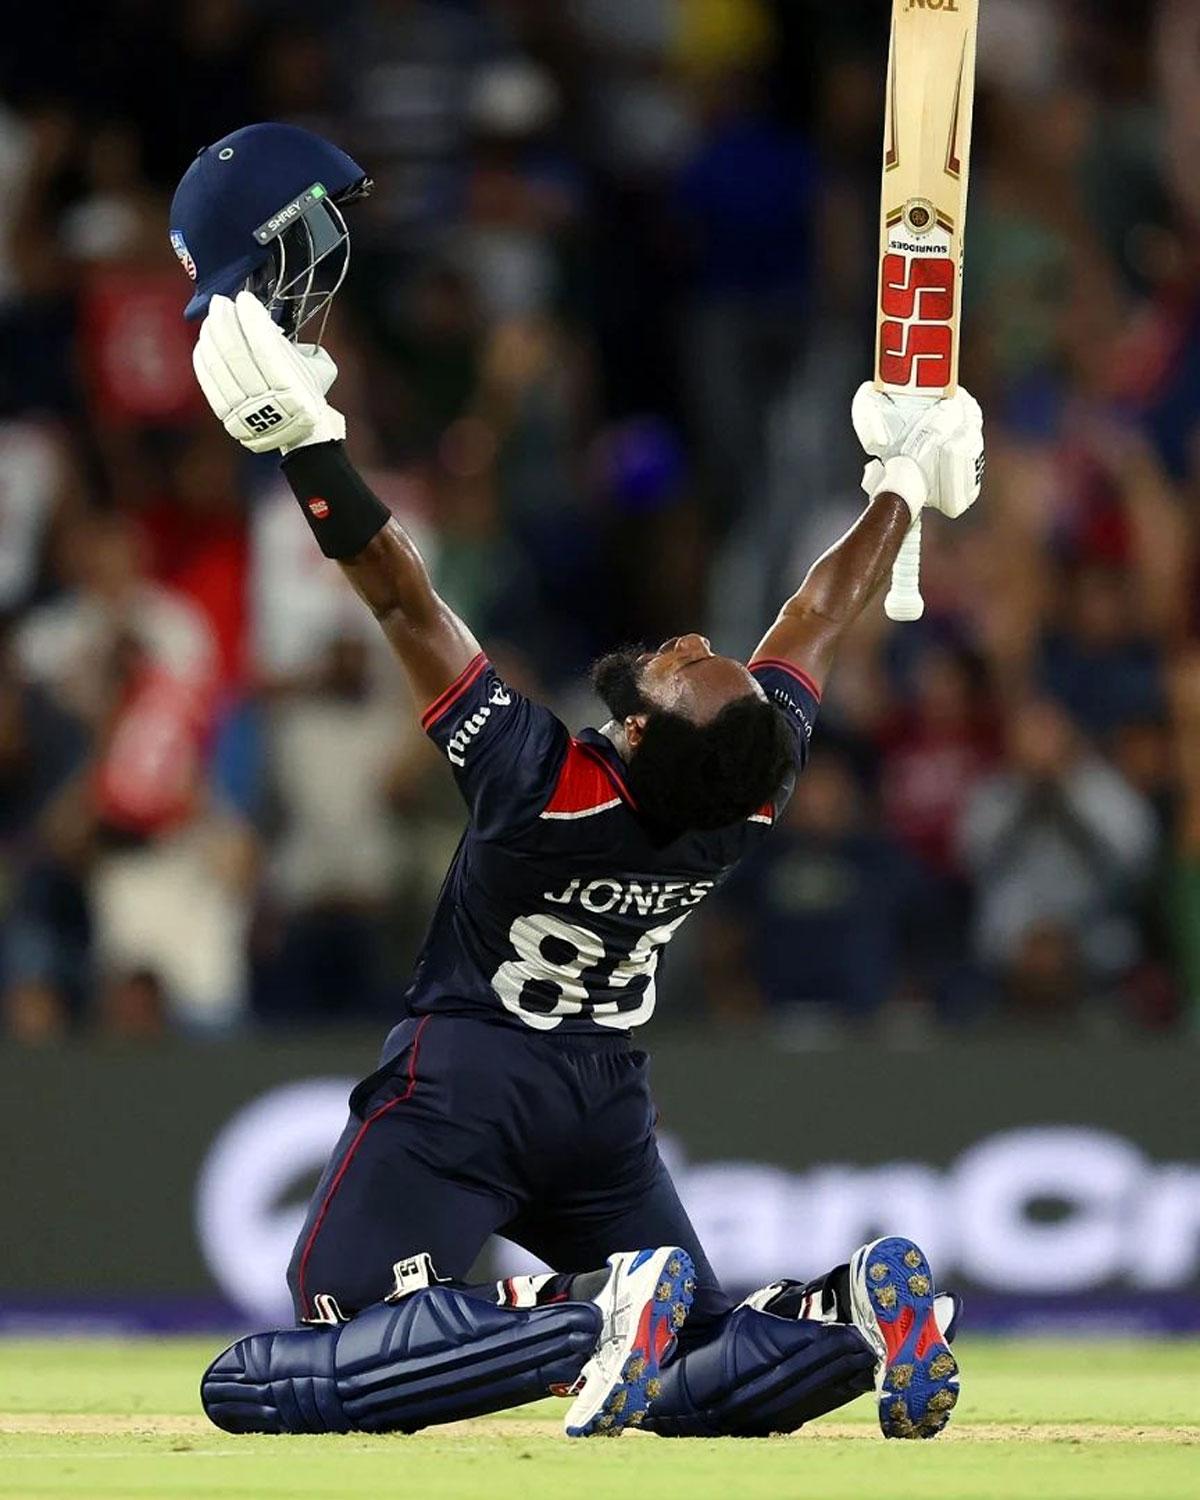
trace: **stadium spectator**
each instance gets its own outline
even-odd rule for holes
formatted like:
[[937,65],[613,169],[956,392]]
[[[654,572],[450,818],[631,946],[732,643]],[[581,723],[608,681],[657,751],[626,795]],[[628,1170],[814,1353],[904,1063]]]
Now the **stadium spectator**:
[[213,635],[202,613],[181,594],[149,581],[144,572],[144,553],[134,527],[120,516],[95,512],[66,528],[57,540],[56,573],[62,589],[34,607],[16,624],[11,645],[22,677],[49,692],[62,707],[97,725],[110,705],[114,670],[119,672],[122,650],[131,645],[166,676],[203,696],[210,691],[216,665]]
[[953,880],[962,874],[957,845],[957,827],[964,808],[980,778],[996,764],[1000,750],[997,707],[989,696],[985,665],[973,651],[952,645],[927,651],[917,664],[911,693],[880,730],[880,794],[885,820],[897,838],[937,877]]
[[718,915],[709,921],[706,975],[711,1013],[734,1022],[764,1017],[809,1035],[836,1027],[840,1021],[863,1023],[903,992],[905,975],[903,929],[910,906],[918,899],[920,879],[896,843],[871,825],[862,791],[847,763],[829,745],[801,777],[784,823],[759,857],[739,870],[717,898]]
[[383,930],[398,861],[397,833],[390,807],[392,778],[398,764],[414,751],[414,720],[389,693],[374,692],[366,645],[357,637],[334,638],[312,664],[309,681],[275,697],[266,714],[265,748],[268,794],[278,811],[267,875],[269,901],[280,913],[279,949],[259,990],[259,1009],[274,1018],[298,1021],[346,1018],[381,1005],[384,994],[394,999],[395,985],[387,986],[381,955]]
[[961,824],[962,856],[976,883],[975,945],[979,958],[1004,980],[1020,986],[1023,977],[1052,973],[1066,979],[1076,970],[1099,985],[1112,984],[1127,975],[1141,955],[1141,938],[1133,917],[1138,891],[1150,872],[1158,835],[1152,807],[1112,767],[1089,749],[1063,713],[1049,701],[1030,699],[1016,707],[1009,725],[1008,765],[979,783],[966,805]]
[[1044,691],[1064,708],[1078,726],[1095,739],[1104,740],[1124,724],[1156,718],[1162,707],[1161,662],[1159,648],[1139,632],[1139,617],[1133,609],[1129,582],[1122,569],[1096,564],[1080,564],[1063,581],[1058,625],[1044,634],[1037,673]]
[[20,1041],[38,1041],[58,1036],[86,1003],[88,928],[85,903],[74,860],[54,837],[56,804],[84,766],[90,745],[87,726],[37,685],[21,681],[8,639],[0,643],[0,867],[4,874],[0,910],[0,1004],[4,1028]]
[[42,582],[47,552],[57,523],[79,497],[73,454],[65,435],[52,424],[29,419],[0,421],[0,617],[12,617],[31,603]]

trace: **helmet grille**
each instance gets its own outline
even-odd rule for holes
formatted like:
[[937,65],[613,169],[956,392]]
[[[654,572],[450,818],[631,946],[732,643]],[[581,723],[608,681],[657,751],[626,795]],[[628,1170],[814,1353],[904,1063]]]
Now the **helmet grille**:
[[302,330],[320,316],[313,343],[321,343],[332,300],[342,285],[348,271],[350,259],[350,237],[339,204],[366,196],[372,185],[367,178],[334,199],[326,195],[313,202],[271,241],[269,259],[249,277],[245,287],[263,303],[289,339],[296,341]]

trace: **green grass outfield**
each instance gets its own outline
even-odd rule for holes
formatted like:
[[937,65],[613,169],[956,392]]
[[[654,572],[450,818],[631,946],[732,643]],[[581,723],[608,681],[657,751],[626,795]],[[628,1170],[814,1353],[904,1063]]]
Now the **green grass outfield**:
[[550,1401],[512,1413],[409,1437],[228,1438],[207,1424],[197,1409],[196,1378],[216,1344],[197,1341],[110,1342],[0,1341],[0,1497],[218,1497],[222,1500],[320,1496],[453,1500],[708,1500],[911,1500],[1193,1500],[1200,1495],[1200,1342],[1004,1342],[960,1340],[964,1393],[949,1433],[933,1443],[882,1442],[866,1399],[793,1437],[758,1441],[665,1441],[643,1434],[573,1443],[561,1437],[558,1422],[564,1403]]

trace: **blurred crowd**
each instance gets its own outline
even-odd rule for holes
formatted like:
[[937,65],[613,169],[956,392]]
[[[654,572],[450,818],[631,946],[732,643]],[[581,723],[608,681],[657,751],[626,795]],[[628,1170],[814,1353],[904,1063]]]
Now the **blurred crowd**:
[[[112,0],[92,8],[45,0],[6,19],[0,82],[0,1037],[28,1043],[86,1030],[141,1037],[250,1024],[321,1023],[392,1015],[463,816],[444,767],[423,740],[372,621],[317,551],[272,461],[247,459],[214,423],[191,378],[186,280],[167,240],[169,194],[196,149],[245,122],[284,118],[329,134],[367,166],[377,191],[351,211],[353,266],[328,331],[355,457],[425,548],[438,583],[518,687],[551,700],[574,726],[594,715],[581,674],[610,645],[705,627],[720,650],[745,651],[861,502],[848,398],[871,367],[886,0],[312,0]],[[1100,1031],[1188,1027],[1200,989],[1200,175],[1200,0],[986,0],[980,49],[962,375],[988,416],[989,470],[982,501],[964,522],[926,527],[924,620],[893,628],[872,608],[827,693],[815,753],[782,830],[686,928],[663,984],[662,1014],[818,1037],[847,1029],[1030,1026]]]

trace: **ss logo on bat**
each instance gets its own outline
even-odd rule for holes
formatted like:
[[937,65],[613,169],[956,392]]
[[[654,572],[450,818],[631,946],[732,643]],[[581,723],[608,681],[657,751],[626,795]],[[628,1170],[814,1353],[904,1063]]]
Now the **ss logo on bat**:
[[946,255],[920,259],[893,252],[882,257],[880,307],[882,315],[878,376],[889,386],[903,387],[912,384],[927,390],[947,386],[952,366],[954,310],[957,270],[954,261]]

